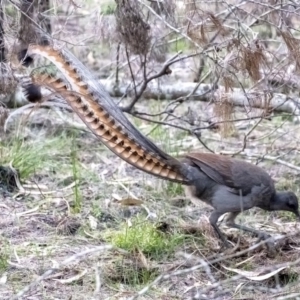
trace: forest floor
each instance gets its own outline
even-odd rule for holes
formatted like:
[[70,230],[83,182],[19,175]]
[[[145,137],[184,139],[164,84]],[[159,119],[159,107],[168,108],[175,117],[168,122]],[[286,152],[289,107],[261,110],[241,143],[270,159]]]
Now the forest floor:
[[[18,116],[10,124],[8,132],[1,137],[1,165],[12,165],[20,172],[22,188],[9,192],[3,180],[0,188],[1,202],[1,251],[0,260],[1,278],[0,293],[1,299],[8,299],[50,268],[57,268],[50,277],[40,282],[21,299],[72,299],[93,299],[127,299],[159,276],[186,269],[199,264],[201,260],[208,262],[224,256],[220,262],[209,265],[212,278],[208,277],[205,268],[173,276],[158,283],[139,299],[187,299],[201,290],[215,294],[221,286],[227,290],[228,299],[261,299],[267,290],[295,282],[297,288],[299,264],[279,270],[283,263],[297,261],[299,254],[300,234],[276,242],[276,255],[271,255],[264,246],[231,258],[226,258],[226,253],[209,225],[208,219],[211,208],[205,205],[197,207],[186,198],[182,186],[157,179],[134,168],[113,155],[87,130],[78,129],[74,124],[81,124],[75,115],[63,112],[73,123],[68,122],[53,110],[39,109],[26,116]],[[243,151],[250,156],[267,152],[269,156],[280,157],[284,161],[297,165],[297,139],[299,127],[288,120],[277,127],[275,120],[282,118],[276,115],[272,121],[263,121],[251,136],[251,144]],[[133,119],[136,126],[145,134],[151,131],[150,138],[158,145],[173,155],[184,153],[196,148],[201,151],[205,151],[197,139],[170,127],[163,127]],[[299,227],[291,213],[274,212],[268,213],[255,208],[241,215],[238,221],[276,236],[287,233],[296,234]],[[257,163],[272,175],[279,189],[290,189],[299,192],[299,181],[296,171],[275,161],[265,159]],[[252,125],[248,122],[238,128],[231,137],[221,138],[219,132],[202,130],[202,140],[217,152],[223,149],[237,151],[242,145],[242,137]],[[235,254],[255,244],[256,238],[233,229],[228,229],[223,224],[222,228],[234,246],[238,243]],[[104,249],[74,260],[64,266],[63,261],[74,255],[101,245],[113,245],[115,250]],[[138,105],[140,109],[151,108],[154,113],[168,102],[142,101]],[[255,281],[250,278],[274,271],[275,266],[280,272],[276,282],[273,277],[263,280]],[[209,110],[206,103],[190,102],[188,106],[193,106],[204,117]],[[226,268],[234,269],[238,272],[253,271],[237,280],[230,281],[235,272]],[[94,294],[98,283],[102,295]],[[270,140],[274,141],[271,149],[267,150]],[[128,253],[119,252],[116,248],[125,249]],[[211,287],[215,280],[220,286]],[[242,158],[256,163],[256,159]]]
[[[232,251],[225,250],[210,226],[208,219],[212,209],[204,204],[196,206],[186,197],[182,186],[155,178],[132,167],[110,152],[81,122],[75,114],[57,109],[46,109],[37,107],[29,112],[17,115],[11,119],[6,132],[0,132],[0,165],[6,168],[0,170],[0,204],[1,208],[0,229],[0,299],[10,299],[19,292],[23,293],[20,299],[129,299],[149,285],[149,290],[137,299],[267,299],[300,293],[299,275],[300,227],[292,214],[284,212],[266,212],[256,208],[239,215],[238,222],[267,232],[278,239],[274,246],[276,252],[272,253],[263,245],[244,252],[256,243],[256,237],[220,225],[233,247]],[[269,120],[264,119],[248,134],[258,119],[247,119],[249,113],[255,115],[260,114],[260,109],[253,109],[246,115],[244,108],[235,108],[233,118],[240,119],[227,137],[223,137],[219,130],[207,129],[201,131],[201,140],[215,152],[235,153],[244,148],[244,137],[247,136],[247,143],[239,158],[255,163],[267,170],[274,180],[278,189],[292,190],[299,195],[299,157],[300,127],[292,118],[283,114],[273,114]],[[177,156],[192,150],[207,151],[197,138],[170,126],[161,126],[128,116],[138,129],[168,153]],[[110,58],[108,48],[95,49],[96,57],[84,50],[74,51],[97,74],[109,74],[114,68],[104,67]],[[213,115],[213,104],[197,101],[189,101],[182,104],[176,112],[181,118],[182,125],[189,111],[197,112],[200,126]],[[135,109],[154,114],[160,112],[168,105],[169,101],[140,100]],[[19,173],[19,187],[13,187],[15,175],[8,183],[6,173],[13,166]],[[70,19],[68,24],[61,21],[64,26],[74,29],[72,25],[76,20]],[[175,83],[177,79],[171,74],[168,80]],[[178,125],[179,120],[168,121]],[[290,237],[278,238],[286,233]],[[191,72],[188,66],[183,73]],[[31,284],[29,291],[23,289]],[[173,67],[182,68],[182,63]],[[45,278],[40,277],[47,271]]]

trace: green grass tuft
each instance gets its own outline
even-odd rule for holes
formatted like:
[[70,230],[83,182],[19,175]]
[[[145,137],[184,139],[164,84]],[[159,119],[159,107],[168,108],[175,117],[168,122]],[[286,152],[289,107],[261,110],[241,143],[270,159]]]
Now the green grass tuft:
[[185,52],[189,50],[191,47],[189,42],[188,42],[184,39],[178,38],[180,39],[174,40],[174,42],[170,44],[169,49],[171,53],[181,51]]
[[150,281],[154,280],[159,274],[157,268],[147,268],[140,263],[139,260],[134,257],[133,256],[132,260],[117,259],[113,262],[112,266],[113,270],[107,274],[108,279],[113,283],[120,283],[133,286],[142,285],[146,284]]
[[104,15],[113,15],[115,13],[116,7],[116,3],[112,2],[113,3],[107,3],[102,5],[101,8],[101,13]]
[[41,172],[49,174],[54,174],[58,173],[61,174],[65,171],[69,172],[73,169],[69,167],[71,162],[74,170],[74,162],[69,153],[73,151],[74,138],[62,135],[52,138],[48,138],[45,140],[37,140],[25,139],[14,137],[10,139],[4,139],[0,144],[0,165],[6,166],[10,164],[19,172],[21,179],[26,179],[35,174]]
[[114,232],[110,232],[107,236],[107,240],[115,246],[132,252],[138,249],[144,253],[147,256],[154,258],[158,258],[164,255],[168,255],[174,252],[177,247],[184,242],[185,236],[180,234],[174,233],[164,233],[158,230],[154,224],[147,220],[142,220],[137,218],[131,221],[133,223],[131,227],[125,226],[119,231]]
[[11,249],[8,243],[7,243],[2,240],[1,242],[0,259],[0,272],[2,272],[6,271],[9,266],[8,261],[10,257]]
[[71,159],[72,167],[73,179],[77,182],[74,187],[73,189],[74,193],[74,203],[73,207],[74,213],[78,213],[81,211],[82,203],[82,196],[80,190],[78,186],[79,176],[80,178],[79,166],[78,168],[79,161],[77,156],[76,145],[73,145],[72,149],[71,150]]
[[30,141],[26,141],[22,139],[14,138],[12,141],[0,143],[0,165],[5,165],[12,164],[13,167],[18,170],[18,171],[22,179],[27,178],[39,170],[41,170],[46,165],[49,154],[48,150],[53,148],[53,141],[46,141],[43,143],[31,143]]
[[171,182],[167,182],[166,187],[164,191],[165,192],[167,197],[174,197],[185,194],[184,193],[184,189],[182,184],[175,183]]

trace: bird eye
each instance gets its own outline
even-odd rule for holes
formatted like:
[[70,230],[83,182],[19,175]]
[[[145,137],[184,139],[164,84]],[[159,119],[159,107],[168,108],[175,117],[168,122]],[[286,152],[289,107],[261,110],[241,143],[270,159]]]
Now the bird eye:
[[295,201],[295,199],[291,197],[288,202],[288,206],[291,208],[296,209],[298,208],[298,201]]

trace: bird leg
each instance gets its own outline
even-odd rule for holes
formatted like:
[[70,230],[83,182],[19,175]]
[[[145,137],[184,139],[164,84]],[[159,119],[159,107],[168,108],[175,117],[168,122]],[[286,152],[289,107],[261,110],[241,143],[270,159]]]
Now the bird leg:
[[258,201],[265,197],[268,192],[268,188],[263,185],[259,186],[253,186],[250,193],[243,197],[240,190],[238,195],[233,193],[226,187],[221,187],[215,192],[213,202],[215,210],[212,213],[209,220],[211,225],[219,237],[227,248],[229,244],[223,233],[222,233],[217,224],[219,217],[228,211],[230,213],[225,223],[230,227],[239,229],[245,231],[250,232],[258,236],[259,240],[264,240],[270,238],[268,234],[245,226],[236,224],[234,221],[236,217],[241,211],[250,209],[256,205]]
[[[229,227],[238,229],[255,234],[258,238],[258,239],[257,243],[261,241],[262,240],[266,240],[272,237],[268,234],[262,231],[257,230],[249,227],[237,224],[234,221],[237,216],[240,212],[231,212],[227,218],[226,221],[226,225]],[[220,216],[224,214],[224,212],[213,211],[209,219],[211,225],[214,229],[218,236],[221,240],[226,248],[227,248],[231,247],[228,241],[225,237],[225,236],[220,229],[217,224],[217,222]],[[272,241],[270,241],[266,243],[268,249],[271,250],[274,246]]]
[[[248,232],[255,234],[258,238],[258,241],[256,242],[260,242],[262,240],[266,240],[270,238],[271,236],[268,234],[262,231],[261,231],[251,228],[241,225],[235,223],[235,219],[240,212],[231,212],[227,218],[226,220],[226,224],[228,227],[235,228]],[[274,246],[272,241],[266,242],[268,249],[270,249]]]
[[224,235],[219,228],[217,224],[219,217],[225,213],[221,212],[223,213],[217,211],[213,211],[211,215],[210,216],[209,220],[211,225],[214,229],[218,236],[222,241],[226,248],[229,248],[230,246],[230,245]]
[[[270,192],[268,187],[262,184],[259,186],[253,186],[251,190],[251,193],[246,196],[242,196],[240,190],[241,208],[242,210],[246,210],[252,208],[250,207],[256,206],[259,202],[263,201],[264,198],[267,197]],[[239,229],[248,232],[252,233],[258,236],[259,240],[264,240],[270,238],[270,235],[258,230],[241,225],[239,225],[235,223],[235,219],[240,212],[241,211],[231,211],[229,215],[226,220],[226,225],[230,227]]]
[[264,239],[270,238],[270,235],[266,234],[265,232],[261,231],[251,228],[241,225],[235,223],[235,219],[240,212],[231,212],[227,218],[226,220],[226,224],[228,227],[235,228],[252,233],[259,237],[259,238]]

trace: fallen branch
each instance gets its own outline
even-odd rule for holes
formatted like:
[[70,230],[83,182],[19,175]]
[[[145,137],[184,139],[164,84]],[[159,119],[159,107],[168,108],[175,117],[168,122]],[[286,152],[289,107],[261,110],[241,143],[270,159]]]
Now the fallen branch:
[[74,261],[84,259],[89,255],[93,253],[102,252],[100,251],[116,250],[124,254],[128,253],[124,250],[118,249],[111,245],[103,245],[105,246],[100,246],[83,251],[75,254],[67,258],[55,267],[49,269],[40,276],[34,281],[28,285],[26,286],[14,296],[10,299],[13,300],[19,299],[22,296],[29,291],[40,282],[48,277],[54,272],[69,264]]
[[[240,88],[233,88],[231,93],[226,93],[227,98],[233,105],[245,107],[267,108],[280,112],[285,112],[300,116],[300,107],[298,104],[300,100],[299,98],[292,98],[284,94],[279,93],[269,94],[265,92],[255,91],[246,91],[246,95]],[[198,83],[182,82],[179,84],[172,84],[156,85],[153,83],[149,83],[148,88],[144,91],[143,98],[145,99],[168,100],[173,100],[179,98],[185,98],[194,90]],[[198,88],[189,98],[202,101],[213,101],[218,98],[219,93],[225,93],[225,89],[219,86],[217,90],[213,90],[213,85],[207,84],[200,84]],[[121,85],[117,91],[114,89],[114,82],[109,80],[101,80],[102,83],[111,96],[115,97],[119,97],[125,94],[131,97],[132,96],[128,90],[128,84]]]
[[[255,158],[264,159],[275,162],[282,165],[300,172],[300,167],[297,166],[289,162],[283,160],[277,157],[272,156],[268,155],[251,154],[249,154],[243,151],[239,152],[238,153],[238,154],[249,158]],[[223,151],[219,154],[230,155],[237,154],[235,153],[225,151]]]

